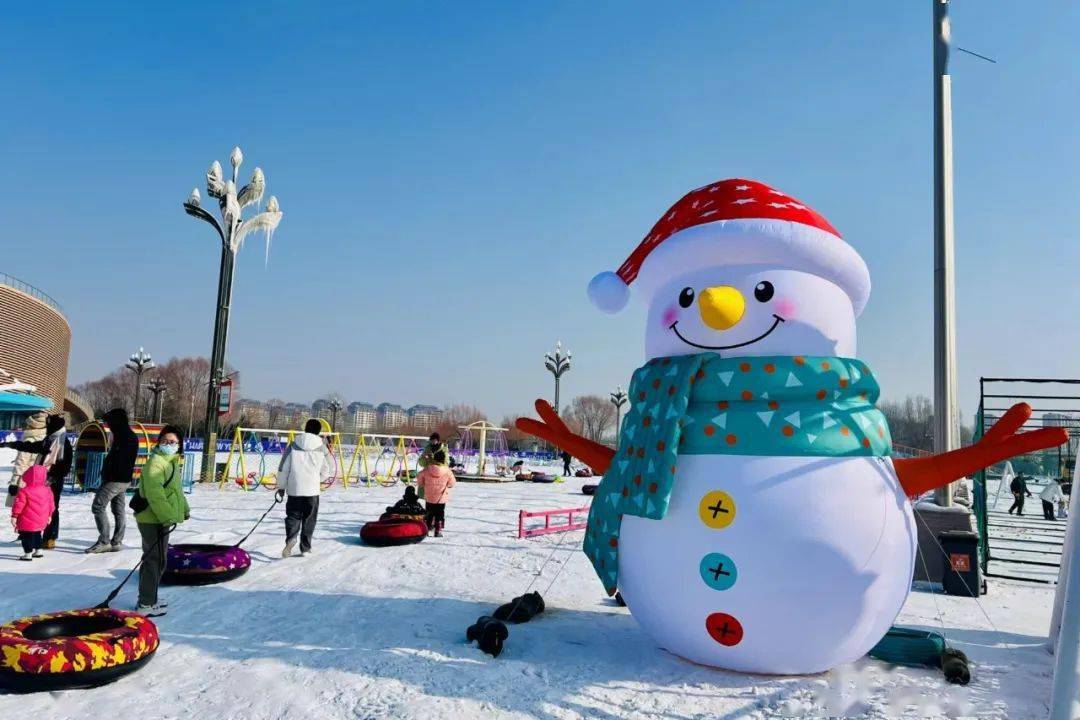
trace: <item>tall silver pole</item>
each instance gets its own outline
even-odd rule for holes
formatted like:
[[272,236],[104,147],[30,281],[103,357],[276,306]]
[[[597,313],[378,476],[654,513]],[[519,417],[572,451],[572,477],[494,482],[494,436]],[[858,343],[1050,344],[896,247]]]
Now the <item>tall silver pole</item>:
[[[950,31],[947,0],[933,0],[934,59],[934,334],[934,452],[942,453],[959,447],[959,429],[958,425],[955,336],[955,305],[951,93],[951,80],[948,70]],[[952,505],[952,487],[947,485],[934,493],[938,505],[947,506]]]
[[1062,562],[1060,567],[1049,640],[1056,655],[1055,660],[1050,702],[1050,720],[1072,720],[1080,716],[1080,535],[1074,526],[1078,519],[1073,513],[1077,505],[1074,492],[1071,502]]

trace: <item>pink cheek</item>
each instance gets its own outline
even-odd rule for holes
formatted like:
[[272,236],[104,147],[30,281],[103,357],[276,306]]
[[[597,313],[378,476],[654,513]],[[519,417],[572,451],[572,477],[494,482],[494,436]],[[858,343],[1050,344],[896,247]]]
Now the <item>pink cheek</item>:
[[788,298],[782,298],[775,303],[774,307],[776,314],[785,319],[791,319],[797,314],[797,310],[795,302]]
[[678,320],[678,312],[674,307],[670,307],[664,311],[661,317],[664,328],[668,328]]

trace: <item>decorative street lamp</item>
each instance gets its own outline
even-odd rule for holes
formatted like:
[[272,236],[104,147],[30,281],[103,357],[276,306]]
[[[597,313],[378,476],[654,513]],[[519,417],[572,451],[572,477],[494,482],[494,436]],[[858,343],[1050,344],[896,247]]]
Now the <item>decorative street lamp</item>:
[[159,377],[155,377],[147,383],[147,388],[152,395],[153,401],[151,415],[155,422],[161,423],[163,405],[162,396],[167,392],[167,385],[165,381]]
[[144,349],[140,347],[137,352],[132,354],[124,367],[134,372],[136,377],[133,412],[132,421],[138,421],[140,393],[142,385],[142,377],[144,373],[156,367],[149,353],[146,353]]
[[570,364],[572,353],[568,351],[563,355],[561,341],[556,342],[554,353],[545,354],[545,367],[553,374],[555,381],[554,410],[557,415],[559,412],[559,405],[560,379],[563,374],[570,369]]
[[618,444],[618,438],[620,431],[621,408],[627,402],[628,396],[622,389],[621,385],[616,387],[616,391],[610,394],[610,400],[616,409],[616,421],[615,425],[616,445]]
[[276,196],[270,196],[265,210],[245,220],[242,216],[243,208],[261,203],[265,188],[265,177],[261,168],[255,168],[249,183],[238,191],[236,185],[239,167],[244,159],[240,147],[235,147],[230,156],[232,180],[224,180],[221,164],[215,160],[206,173],[207,194],[218,201],[220,221],[201,207],[201,197],[197,187],[182,206],[186,213],[211,225],[219,236],[222,248],[219,272],[217,307],[211,356],[206,415],[206,450],[203,454],[202,480],[206,482],[212,481],[215,462],[214,449],[217,441],[219,394],[222,380],[230,309],[234,266],[237,253],[248,233],[259,232],[265,233],[267,258],[273,232],[279,225],[282,215]]
[[341,401],[336,397],[329,400],[328,406],[332,413],[331,426],[331,431],[336,431],[336,420],[338,413],[342,407]]

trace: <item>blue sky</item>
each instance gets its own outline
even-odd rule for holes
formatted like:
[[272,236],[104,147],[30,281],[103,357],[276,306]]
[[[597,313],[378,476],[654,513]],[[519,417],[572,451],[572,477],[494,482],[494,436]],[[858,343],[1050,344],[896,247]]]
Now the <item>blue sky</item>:
[[[305,401],[335,389],[356,400],[477,404],[496,416],[528,409],[532,398],[551,393],[540,356],[559,338],[574,351],[575,366],[564,378],[564,396],[613,390],[641,362],[643,309],[637,305],[615,318],[593,311],[583,291],[593,273],[617,267],[666,208],[687,190],[723,177],[746,176],[775,185],[819,209],[867,259],[875,289],[860,323],[860,354],[876,369],[887,397],[932,391],[931,102],[930,3],[789,2],[613,3],[240,3],[21,4],[7,9],[0,31],[5,112],[0,117],[3,270],[45,289],[64,305],[74,331],[71,382],[108,372],[141,344],[159,358],[209,352],[219,253],[211,230],[184,216],[179,205],[215,158],[225,162],[234,143],[245,150],[244,178],[259,164],[285,213],[265,268],[261,243],[245,248],[237,272],[228,358],[244,372],[245,395]],[[1075,375],[1078,241],[1080,187],[1076,45],[1080,6],[1060,0],[1028,5],[954,0],[952,12],[956,44],[995,57],[998,65],[953,55],[960,394],[966,416],[974,409],[978,375]]]

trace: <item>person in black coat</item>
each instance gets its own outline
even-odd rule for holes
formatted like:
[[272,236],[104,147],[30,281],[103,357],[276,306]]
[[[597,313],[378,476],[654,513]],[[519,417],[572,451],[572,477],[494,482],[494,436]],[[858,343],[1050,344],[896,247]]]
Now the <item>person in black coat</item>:
[[1012,514],[1015,508],[1018,516],[1023,516],[1023,510],[1025,497],[1031,497],[1032,493],[1027,489],[1026,479],[1022,474],[1018,474],[1012,480],[1010,486],[1010,491],[1014,497],[1014,502],[1008,510],[1008,514]]
[[572,474],[571,469],[571,464],[572,458],[571,454],[567,451],[563,450],[560,455],[560,457],[563,463],[563,476],[569,476]]
[[47,469],[47,480],[52,490],[55,500],[55,509],[50,522],[43,535],[43,549],[54,549],[59,532],[60,512],[60,499],[64,482],[71,468],[73,451],[68,439],[63,415],[53,414],[46,419],[46,438],[34,441],[13,441],[0,443],[0,447],[12,448],[21,452],[36,453],[38,457],[35,464],[44,465]]
[[[122,408],[114,408],[101,416],[111,432],[111,443],[102,463],[100,475],[100,484],[95,493],[92,509],[99,535],[98,540],[84,552],[89,553],[113,552],[121,550],[126,527],[126,493],[132,482],[138,451],[138,439],[130,427],[126,411]],[[111,526],[109,517],[110,511],[115,521],[115,527]]]

